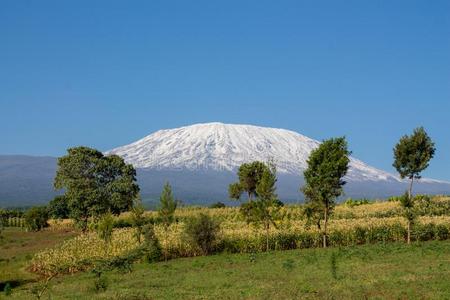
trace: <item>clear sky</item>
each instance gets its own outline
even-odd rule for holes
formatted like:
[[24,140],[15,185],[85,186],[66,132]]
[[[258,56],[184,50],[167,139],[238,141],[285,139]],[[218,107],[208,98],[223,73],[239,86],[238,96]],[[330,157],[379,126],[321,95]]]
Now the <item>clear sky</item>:
[[346,134],[355,157],[384,170],[392,171],[392,147],[402,135],[422,124],[436,142],[437,152],[425,176],[450,180],[450,1],[212,1],[93,1],[37,1],[2,0],[0,7],[0,154],[61,155],[68,146],[86,145],[105,150],[134,141],[159,129],[212,121],[252,124],[290,129],[319,140]]

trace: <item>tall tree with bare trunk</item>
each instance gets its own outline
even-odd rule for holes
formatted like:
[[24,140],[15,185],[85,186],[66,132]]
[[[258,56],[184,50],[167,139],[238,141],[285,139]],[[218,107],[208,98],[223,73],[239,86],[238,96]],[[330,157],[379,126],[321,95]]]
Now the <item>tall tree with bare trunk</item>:
[[407,233],[407,242],[409,245],[411,238],[411,226],[414,219],[412,216],[414,204],[413,197],[413,186],[414,180],[418,180],[421,178],[420,173],[428,167],[430,161],[433,157],[435,153],[435,145],[422,126],[415,129],[412,134],[403,136],[396,145],[394,149],[394,161],[393,165],[396,169],[402,179],[407,178],[410,180],[409,187],[407,194],[408,198],[401,201],[402,206],[405,210],[405,215],[408,222]]

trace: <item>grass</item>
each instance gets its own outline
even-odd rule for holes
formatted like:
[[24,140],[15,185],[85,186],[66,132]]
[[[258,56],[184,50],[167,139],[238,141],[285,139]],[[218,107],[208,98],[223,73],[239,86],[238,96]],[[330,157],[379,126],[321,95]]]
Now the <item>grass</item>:
[[[98,293],[93,288],[93,274],[83,273],[58,278],[53,281],[50,288],[51,299],[243,299],[377,299],[450,299],[450,241],[435,242],[416,243],[409,246],[404,244],[381,244],[329,249],[310,249],[251,254],[224,254],[205,257],[186,258],[153,264],[140,263],[135,265],[133,273],[121,274],[116,271],[107,273],[108,287],[106,291]],[[10,299],[30,299],[30,289],[33,283],[29,283],[14,289]]]
[[2,231],[2,236],[0,239],[0,291],[3,291],[5,285],[8,283],[13,287],[17,287],[37,280],[36,276],[25,269],[34,254],[39,251],[56,245],[65,239],[72,237],[76,235],[73,231],[63,230],[54,231],[48,230],[37,232],[27,232],[20,228],[8,227]]

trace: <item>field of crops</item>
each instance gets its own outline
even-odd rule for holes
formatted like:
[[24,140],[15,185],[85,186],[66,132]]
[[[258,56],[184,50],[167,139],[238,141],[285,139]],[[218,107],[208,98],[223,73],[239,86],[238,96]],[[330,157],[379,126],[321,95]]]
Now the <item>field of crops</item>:
[[[184,227],[188,219],[197,216],[201,213],[209,215],[220,223],[220,232],[215,247],[216,252],[243,253],[260,252],[265,250],[265,237],[263,229],[247,224],[237,208],[219,208],[215,209],[192,207],[177,209],[175,222],[167,228],[157,222],[158,217],[156,212],[146,212],[146,218],[155,225],[155,232],[160,242],[166,258],[188,257],[201,255],[201,251],[189,242],[184,233]],[[401,214],[401,208],[397,202],[376,202],[368,204],[354,206],[343,204],[337,206],[329,225],[329,245],[334,246],[345,246],[374,243],[403,242],[406,236],[406,223]],[[39,273],[51,272],[52,268],[62,268],[70,274],[89,267],[92,260],[123,255],[139,246],[135,237],[135,229],[130,227],[130,214],[124,214],[116,219],[116,227],[123,227],[115,229],[112,240],[107,249],[104,241],[94,232],[82,234],[56,247],[42,251],[34,256],[30,269]],[[269,248],[275,250],[321,247],[321,232],[314,226],[307,227],[302,206],[284,206],[281,212],[282,218],[270,229]],[[418,204],[418,218],[413,229],[413,240],[423,241],[428,240],[445,240],[450,238],[450,198],[436,197],[430,202]],[[71,221],[52,222],[52,228],[71,226]]]

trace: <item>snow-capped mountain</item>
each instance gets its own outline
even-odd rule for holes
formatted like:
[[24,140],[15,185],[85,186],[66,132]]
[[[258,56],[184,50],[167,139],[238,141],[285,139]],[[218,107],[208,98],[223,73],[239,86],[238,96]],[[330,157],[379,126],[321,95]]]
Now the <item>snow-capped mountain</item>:
[[[226,197],[227,185],[236,179],[236,171],[241,164],[257,160],[261,161],[274,160],[279,174],[278,189],[280,196],[290,200],[302,198],[298,190],[302,182],[302,176],[309,155],[321,142],[289,130],[245,125],[237,125],[217,123],[206,123],[171,129],[158,131],[131,144],[108,151],[107,154],[117,154],[136,167],[139,171],[140,184],[144,191],[149,193],[165,180],[172,182],[175,188],[190,195],[191,199],[206,198],[222,199]],[[351,158],[350,167],[346,179],[348,183],[345,188],[347,196],[358,197],[382,197],[402,193],[406,188],[406,181],[400,180],[397,176],[370,166],[355,158]],[[427,179],[422,179],[416,192],[436,193],[450,192],[450,183]],[[151,188],[145,186],[154,184]]]
[[[217,123],[207,123],[166,130],[161,130],[131,144],[114,149],[106,153],[119,155],[137,168],[162,169],[174,170],[178,169],[195,170],[202,169],[220,171],[235,171],[241,164],[257,160],[262,161],[273,159],[277,166],[278,172],[295,175],[300,175],[307,166],[306,162],[311,151],[319,146],[319,142],[295,132],[283,129],[270,128],[247,125],[236,125]],[[348,177],[354,180],[398,180],[395,176],[367,165],[359,160],[352,157]]]

